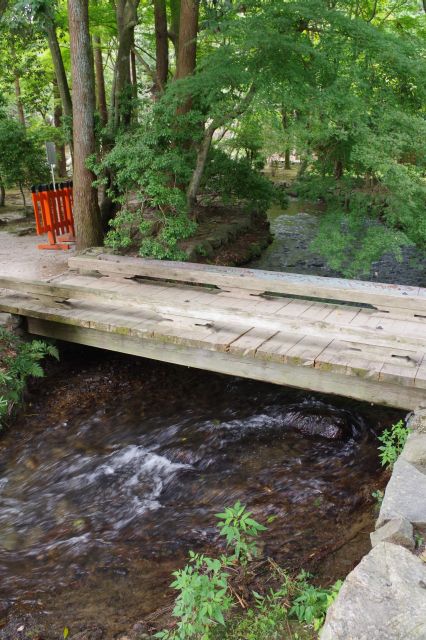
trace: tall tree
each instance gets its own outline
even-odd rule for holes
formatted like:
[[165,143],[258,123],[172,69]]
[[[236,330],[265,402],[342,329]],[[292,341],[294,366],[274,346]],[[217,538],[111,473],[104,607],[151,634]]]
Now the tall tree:
[[93,37],[94,61],[95,68],[96,90],[96,98],[97,106],[103,127],[107,125],[108,119],[108,114],[106,100],[106,96],[103,61],[101,37],[97,33]]
[[181,0],[169,0],[170,16],[170,28],[168,31],[168,36],[172,42],[174,47],[176,61],[178,57],[179,43],[179,36],[180,14]]
[[132,87],[130,69],[130,57],[132,48],[134,41],[134,29],[138,22],[137,10],[139,4],[139,0],[117,0],[116,7],[116,16],[119,41],[114,71],[113,88],[113,93],[111,103],[111,109],[112,113],[111,124],[116,131],[121,124],[128,125],[131,120],[131,114],[132,110],[131,105]]
[[168,38],[167,25],[166,0],[154,0],[155,34],[156,38],[156,74],[155,91],[158,95],[163,92],[167,82],[169,61]]
[[94,131],[94,115],[95,105],[94,78],[90,42],[88,10],[88,0],[68,0],[68,9],[70,40],[72,84],[73,88],[73,116],[74,168],[73,172],[74,190],[74,214],[76,230],[76,245],[78,250],[98,245],[102,242],[102,230],[97,191],[93,186],[94,175],[86,166],[88,158],[94,154],[96,150]]
[[71,96],[67,76],[57,35],[56,26],[51,7],[46,3],[41,9],[41,17],[46,34],[56,77],[64,115],[71,118],[72,114],[72,105]]
[[197,39],[199,12],[199,0],[181,0],[179,34],[179,42],[176,73],[176,79],[181,79],[190,75],[195,71],[196,63]]
[[15,69],[14,76],[15,74],[15,92],[18,115],[18,119],[24,128],[26,125],[24,110],[21,97],[20,78],[18,73]]
[[[63,113],[62,104],[59,93],[56,76],[53,81],[53,90],[54,112],[53,119],[55,128],[60,129],[62,128],[62,119]],[[65,146],[62,141],[62,143],[56,145],[57,165],[57,169],[60,177],[66,177],[66,161]]]

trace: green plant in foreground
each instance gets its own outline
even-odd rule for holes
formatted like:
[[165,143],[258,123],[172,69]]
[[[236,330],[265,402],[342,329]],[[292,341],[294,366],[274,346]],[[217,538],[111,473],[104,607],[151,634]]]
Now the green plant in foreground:
[[171,586],[180,592],[176,600],[173,615],[179,619],[176,629],[172,632],[166,631],[160,632],[155,636],[164,640],[174,638],[181,640],[196,638],[206,640],[210,637],[209,632],[216,624],[225,625],[224,615],[232,605],[232,599],[228,591],[228,576],[221,561],[204,555],[200,555],[190,551],[190,561],[183,569],[173,573],[176,579]]
[[[202,554],[189,553],[189,562],[184,568],[173,573],[176,579],[171,586],[179,592],[172,614],[178,619],[175,629],[161,631],[154,636],[162,640],[284,640],[296,640],[300,638],[312,638],[323,624],[327,609],[337,596],[342,582],[337,582],[329,589],[316,587],[309,583],[310,575],[303,570],[294,580],[270,559],[272,578],[281,583],[278,589],[270,589],[263,594],[252,591],[252,605],[230,617],[231,608],[235,608],[243,602],[237,594],[238,585],[230,584],[236,574],[244,576],[246,571],[238,572],[238,565],[245,569],[248,562],[256,556],[258,552],[254,540],[265,527],[254,520],[245,506],[238,502],[232,507],[228,507],[218,515],[220,532],[226,539],[232,553],[215,559]],[[294,633],[290,626],[295,624],[298,628]]]
[[401,420],[388,429],[386,429],[378,439],[383,444],[377,448],[380,450],[379,457],[382,465],[389,469],[391,469],[402,451],[409,434],[409,429],[405,426],[404,422]]
[[225,537],[228,547],[233,547],[234,551],[231,560],[237,560],[244,566],[247,562],[257,556],[258,550],[254,539],[258,536],[260,532],[265,531],[266,527],[255,521],[251,516],[251,512],[247,511],[245,506],[238,501],[233,507],[227,507],[223,513],[216,514],[216,517],[221,521],[217,524],[221,535]]
[[0,328],[0,429],[4,426],[4,422],[11,414],[15,406],[21,402],[26,382],[29,377],[43,377],[44,372],[39,362],[47,356],[51,356],[57,359],[59,358],[58,351],[56,347],[39,340],[34,340],[30,342],[24,342],[3,328]]
[[297,578],[300,582],[300,593],[293,601],[293,605],[289,612],[290,617],[293,613],[300,622],[304,622],[313,626],[314,630],[318,631],[323,624],[328,607],[333,603],[337,596],[343,581],[338,581],[329,589],[321,589],[310,584],[306,581],[310,574],[303,573]]

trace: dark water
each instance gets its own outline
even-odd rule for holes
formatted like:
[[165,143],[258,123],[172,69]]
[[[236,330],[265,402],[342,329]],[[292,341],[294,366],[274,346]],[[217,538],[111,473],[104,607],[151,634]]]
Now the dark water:
[[[273,516],[261,544],[263,552],[290,569],[307,568],[320,569],[324,560],[343,545],[340,564],[328,563],[321,580],[327,583],[348,572],[365,549],[372,518],[371,493],[383,480],[377,457],[376,433],[399,418],[399,412],[339,399],[111,354],[88,350],[63,352],[62,368],[54,367],[42,384],[35,387],[25,414],[0,441],[0,627],[10,620],[0,637],[15,637],[6,630],[31,611],[43,629],[60,634],[65,625],[73,631],[92,625],[102,625],[108,638],[124,632],[137,620],[158,612],[159,620],[170,612],[171,592],[167,589],[172,571],[184,563],[188,549],[203,549],[215,555],[221,549],[213,515],[238,499],[247,504],[262,523]],[[297,203],[289,212],[270,212],[276,239],[257,266],[328,275],[324,264],[309,251],[309,237],[317,225],[317,216]],[[364,549],[351,554],[344,545],[364,528]]]
[[[63,371],[52,372],[26,414],[0,443],[0,603],[13,609],[43,612],[42,620],[56,628],[103,621],[111,634],[125,630],[126,624],[161,607],[167,596],[170,571],[182,563],[189,548],[218,548],[214,514],[238,499],[249,505],[261,522],[275,515],[264,538],[264,552],[290,568],[311,565],[353,535],[351,524],[369,500],[379,474],[375,433],[396,418],[394,413],[351,402],[326,399],[295,390],[231,378],[88,350],[70,360]],[[341,439],[333,440],[299,433],[317,427],[341,429]]]
[[[322,257],[309,248],[318,231],[321,212],[320,207],[310,202],[304,202],[297,199],[291,199],[288,208],[284,211],[278,207],[271,208],[269,215],[274,241],[266,250],[259,260],[252,263],[254,267],[275,271],[287,271],[291,272],[340,277],[340,273],[331,269]],[[409,247],[402,248],[403,259],[401,263],[391,254],[384,255],[380,261],[373,263],[370,274],[361,277],[361,279],[387,283],[398,283],[402,285],[412,285],[426,287],[426,256],[424,251]]]

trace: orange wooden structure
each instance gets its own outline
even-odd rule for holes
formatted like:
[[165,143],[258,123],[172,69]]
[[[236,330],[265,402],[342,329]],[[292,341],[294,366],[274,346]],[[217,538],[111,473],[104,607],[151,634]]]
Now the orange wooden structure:
[[48,243],[39,244],[38,249],[53,249],[68,250],[75,239],[75,233],[73,215],[73,195],[72,182],[66,182],[64,183],[33,186],[31,189],[33,206],[35,218],[37,235],[42,235],[47,234],[48,238]]

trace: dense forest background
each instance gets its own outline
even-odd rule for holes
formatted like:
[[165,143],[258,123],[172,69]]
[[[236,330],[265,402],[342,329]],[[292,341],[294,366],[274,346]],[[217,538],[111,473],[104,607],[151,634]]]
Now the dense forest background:
[[416,0],[125,0],[0,0],[0,206],[4,201],[6,188],[15,185],[22,190],[34,182],[50,179],[42,142],[53,139],[57,147],[59,176],[73,175],[78,249],[104,242],[120,251],[136,241],[140,255],[176,259],[184,257],[178,243],[195,232],[201,208],[217,203],[265,211],[273,200],[282,199],[282,193],[264,174],[265,159],[275,155],[289,165],[291,152],[298,160],[297,190],[299,195],[324,202],[320,233],[314,244],[334,268],[350,276],[367,271],[373,261],[389,250],[398,254],[404,245],[426,246],[426,46],[426,3]]

